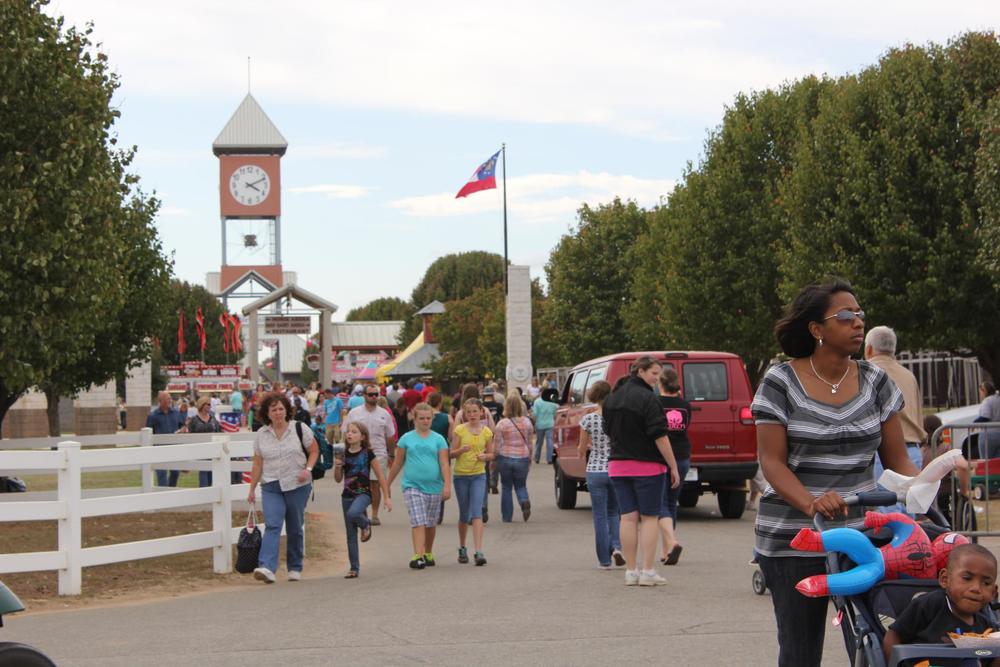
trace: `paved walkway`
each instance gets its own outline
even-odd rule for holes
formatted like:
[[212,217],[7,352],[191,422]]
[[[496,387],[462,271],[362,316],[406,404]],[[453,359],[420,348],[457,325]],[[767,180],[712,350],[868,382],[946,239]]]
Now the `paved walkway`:
[[[64,667],[117,667],[151,665],[228,666],[294,664],[298,667],[337,664],[374,665],[426,664],[445,665],[607,665],[616,663],[773,665],[777,662],[770,597],[755,596],[750,588],[753,513],[738,521],[719,519],[713,495],[703,497],[699,507],[682,513],[680,531],[685,549],[679,566],[661,568],[669,583],[661,588],[625,588],[622,571],[596,571],[588,495],[582,493],[577,511],[561,511],[554,507],[550,467],[534,466],[529,482],[534,508],[530,522],[499,523],[499,496],[491,496],[491,522],[487,525],[485,550],[489,563],[481,568],[456,564],[455,504],[451,501],[435,547],[439,566],[419,572],[407,568],[410,551],[408,524],[399,489],[393,490],[399,504],[362,548],[362,577],[353,581],[331,576],[291,584],[282,578],[274,586],[256,585],[230,591],[116,607],[7,617],[0,639],[38,645]],[[324,479],[314,509],[331,512],[340,520],[339,487]],[[847,661],[839,633],[831,628],[826,645],[826,664],[842,664]]]

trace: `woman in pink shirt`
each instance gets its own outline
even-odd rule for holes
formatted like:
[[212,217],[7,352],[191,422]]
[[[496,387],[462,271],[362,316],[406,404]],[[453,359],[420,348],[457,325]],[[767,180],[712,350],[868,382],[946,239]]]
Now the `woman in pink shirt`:
[[526,482],[530,466],[531,444],[534,435],[532,422],[525,414],[525,406],[517,393],[513,391],[504,404],[504,417],[497,424],[494,430],[497,456],[496,465],[499,472],[501,487],[501,513],[503,522],[511,522],[513,515],[513,500],[512,495],[516,493],[524,521],[529,520],[531,508]]

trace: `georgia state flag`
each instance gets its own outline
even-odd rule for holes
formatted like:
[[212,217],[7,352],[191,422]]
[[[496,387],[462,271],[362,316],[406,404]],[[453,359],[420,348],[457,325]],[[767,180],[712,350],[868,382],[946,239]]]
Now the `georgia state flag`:
[[455,198],[459,198],[464,197],[472,193],[489,189],[496,189],[496,180],[495,176],[497,161],[500,151],[499,151],[478,167],[469,180],[460,190],[457,194]]

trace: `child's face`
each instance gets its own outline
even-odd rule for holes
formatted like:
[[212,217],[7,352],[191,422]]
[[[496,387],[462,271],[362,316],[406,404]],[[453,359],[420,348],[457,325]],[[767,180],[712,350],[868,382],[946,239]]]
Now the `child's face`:
[[996,593],[996,567],[991,560],[979,554],[971,553],[962,556],[952,568],[946,568],[941,571],[939,578],[940,585],[945,589],[948,597],[959,612],[970,615],[980,611],[992,600]]
[[467,421],[472,422],[478,422],[481,417],[481,410],[478,405],[471,403],[464,406],[464,416]]
[[433,420],[433,412],[429,410],[420,410],[414,413],[414,422],[417,430],[424,432],[429,431]]
[[359,444],[361,442],[362,438],[360,431],[357,427],[352,424],[348,428],[345,437],[346,442],[351,445]]

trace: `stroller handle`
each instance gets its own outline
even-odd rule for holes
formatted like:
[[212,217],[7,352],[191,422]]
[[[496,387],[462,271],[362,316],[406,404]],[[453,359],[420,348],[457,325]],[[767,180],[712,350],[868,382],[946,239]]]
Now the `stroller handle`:
[[[847,506],[861,505],[871,507],[877,507],[894,505],[899,501],[896,493],[891,491],[875,490],[861,493],[845,497],[844,501]],[[821,532],[826,530],[825,519],[818,511],[814,516],[814,523],[817,529]]]

